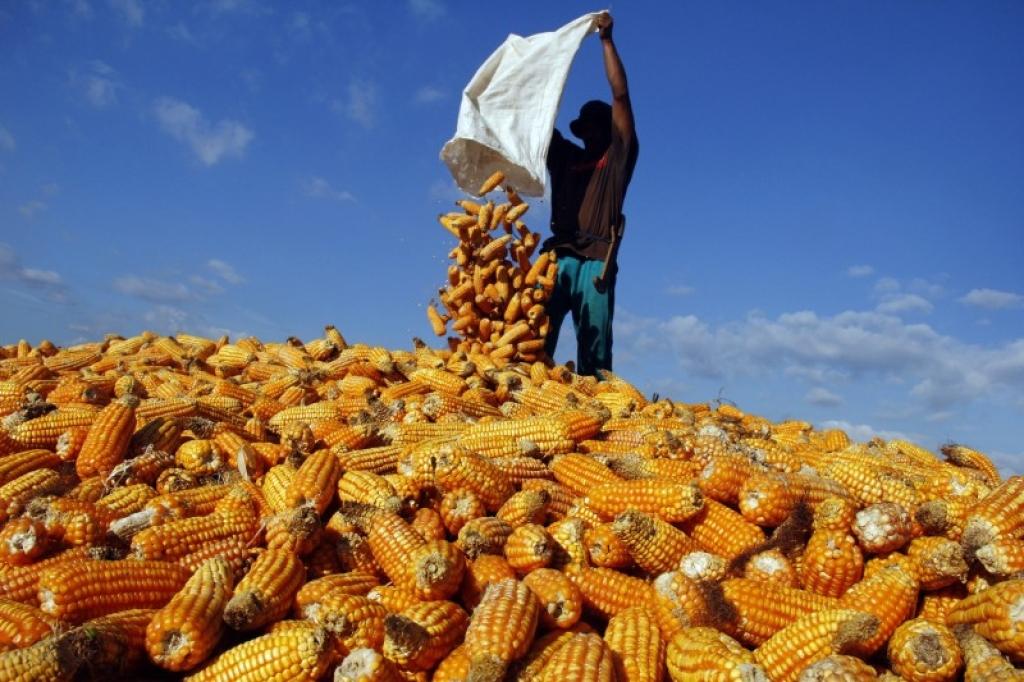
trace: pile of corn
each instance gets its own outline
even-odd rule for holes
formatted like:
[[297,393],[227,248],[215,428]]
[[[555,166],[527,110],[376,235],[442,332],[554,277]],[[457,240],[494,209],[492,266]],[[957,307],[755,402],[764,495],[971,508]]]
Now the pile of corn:
[[[544,306],[554,287],[557,266],[553,253],[546,252],[529,261],[540,242],[539,234],[531,231],[521,219],[528,207],[511,188],[505,188],[507,202],[495,205],[492,200],[483,204],[466,199],[455,202],[463,210],[438,216],[442,226],[458,239],[459,243],[448,255],[455,263],[448,268],[446,287],[439,291],[439,299],[447,312],[441,314],[432,302],[426,312],[436,335],[445,336],[449,320],[458,337],[448,339],[451,350],[487,354],[499,361],[512,359],[525,362],[540,360],[550,324]],[[496,189],[505,179],[499,170],[480,187],[478,194],[484,196]],[[500,228],[505,234],[491,237]]]
[[417,347],[411,352],[348,344],[332,326],[322,339],[281,343],[145,334],[59,349],[48,343],[0,347],[0,680],[138,679],[179,674],[195,682],[253,680],[583,680],[631,682],[643,680],[1011,680],[1024,651],[1024,477],[1002,479],[985,455],[957,444],[944,448],[944,458],[905,441],[853,443],[840,431],[818,431],[802,421],[774,423],[729,406],[652,401],[616,375],[599,382],[559,366],[496,361],[492,355]]

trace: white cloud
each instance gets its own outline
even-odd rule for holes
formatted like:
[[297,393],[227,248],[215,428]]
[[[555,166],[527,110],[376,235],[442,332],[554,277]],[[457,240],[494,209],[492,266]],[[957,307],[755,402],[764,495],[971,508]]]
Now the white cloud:
[[822,387],[815,387],[808,391],[805,397],[805,401],[811,404],[824,407],[833,407],[841,405],[843,401],[840,396]]
[[208,278],[197,275],[193,275],[188,278],[190,283],[198,291],[206,295],[211,295],[223,293],[224,287],[217,282]]
[[158,333],[172,334],[185,331],[186,327],[185,323],[189,318],[189,314],[185,311],[179,308],[172,306],[163,304],[157,306],[153,309],[148,311],[144,314],[144,318],[149,324],[153,326]]
[[900,439],[915,442],[921,439],[912,437],[900,431],[882,430],[866,424],[855,424],[842,420],[827,420],[818,425],[818,429],[842,429],[854,442],[866,442],[877,436],[886,440]]
[[414,97],[414,101],[419,104],[430,104],[444,99],[446,93],[442,89],[427,85],[419,88]]
[[938,298],[944,294],[944,289],[942,285],[930,281],[922,278],[914,278],[909,283],[907,288],[911,291],[930,298]]
[[184,42],[194,44],[198,42],[188,27],[184,22],[179,21],[166,29],[166,33],[170,38]]
[[848,267],[847,272],[848,276],[855,277],[866,277],[872,275],[874,272],[874,268],[869,265],[855,265]]
[[341,202],[346,202],[355,201],[354,195],[347,190],[342,190],[332,187],[328,181],[321,177],[311,177],[305,184],[305,194],[310,197],[330,199]]
[[236,270],[233,266],[222,260],[218,259],[211,259],[206,262],[207,267],[224,280],[229,283],[234,284],[239,284],[245,280]]
[[83,19],[91,19],[93,15],[93,11],[91,5],[85,0],[70,0],[68,4],[69,4],[72,12],[75,17]]
[[428,20],[436,20],[445,14],[446,10],[445,6],[438,0],[408,0],[408,6],[413,15],[421,19]]
[[2,125],[0,125],[0,149],[3,149],[7,151],[14,151],[16,148],[16,143],[15,139],[8,129]]
[[111,66],[100,60],[92,60],[81,70],[75,69],[71,71],[70,78],[73,88],[77,90],[89,105],[98,109],[104,109],[116,103],[119,90],[123,87],[118,78],[116,72]]
[[141,3],[136,0],[109,0],[111,7],[120,14],[126,23],[133,28],[137,28],[142,26],[144,21],[144,9]]
[[67,294],[65,282],[59,273],[53,270],[21,266],[20,260],[12,247],[0,242],[0,281],[7,281],[40,291],[51,301],[62,303],[67,300]]
[[880,277],[875,284],[875,291],[879,294],[894,293],[901,290],[901,286],[898,280],[892,277]]
[[875,311],[848,311],[829,317],[806,311],[781,314],[775,320],[756,313],[743,320],[714,327],[691,315],[659,319],[641,318],[625,314],[616,317],[616,333],[627,351],[640,356],[663,352],[674,355],[682,368],[695,375],[708,378],[763,375],[775,372],[811,378],[818,372],[824,378],[839,376],[850,382],[868,375],[907,384],[910,396],[918,399],[932,412],[981,398],[994,401],[1001,392],[1024,393],[1024,338],[1002,346],[977,346],[940,334],[927,324],[905,323],[898,317]]
[[182,101],[167,97],[162,97],[155,102],[154,111],[163,130],[174,138],[188,145],[204,165],[214,165],[223,158],[234,156],[240,157],[253,137],[252,131],[237,121],[224,119],[213,125],[207,122],[199,110]]
[[1021,307],[1024,303],[1024,296],[1016,293],[986,288],[973,289],[957,300],[962,303],[973,306],[993,310],[1015,308]]
[[22,278],[28,282],[49,286],[59,286],[63,284],[62,278],[56,271],[31,268],[22,268],[20,272]]
[[932,312],[933,306],[929,301],[916,294],[894,294],[885,296],[880,304],[875,308],[880,312],[890,314],[895,314],[915,312],[928,313]]
[[154,302],[171,301],[185,301],[193,298],[193,294],[189,288],[181,282],[160,280],[132,275],[125,275],[114,280],[114,288],[121,293]]
[[19,206],[19,212],[27,218],[31,219],[35,217],[36,214],[46,209],[48,204],[40,200],[31,200]]
[[693,294],[695,291],[694,287],[683,285],[670,285],[665,290],[667,294],[674,296],[685,296]]
[[332,103],[332,108],[345,115],[352,120],[366,128],[372,127],[375,117],[376,87],[372,82],[361,80],[353,80],[349,85],[347,91],[347,99],[335,99]]

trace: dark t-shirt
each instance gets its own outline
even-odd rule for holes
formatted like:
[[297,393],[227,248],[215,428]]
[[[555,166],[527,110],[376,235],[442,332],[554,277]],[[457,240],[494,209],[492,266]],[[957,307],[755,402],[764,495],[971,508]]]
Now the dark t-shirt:
[[588,159],[584,149],[564,138],[556,129],[549,150],[547,163],[551,178],[551,223],[552,237],[545,242],[544,249],[566,249],[588,259],[604,260],[610,245],[613,226],[620,220],[624,198],[638,155],[638,144],[635,134],[629,144],[613,129],[611,145],[599,159]]

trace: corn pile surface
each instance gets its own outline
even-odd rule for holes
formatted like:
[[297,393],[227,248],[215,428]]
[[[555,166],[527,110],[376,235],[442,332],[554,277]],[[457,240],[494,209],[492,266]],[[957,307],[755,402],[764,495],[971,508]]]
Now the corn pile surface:
[[[445,311],[440,313],[432,301],[426,310],[435,335],[445,336],[449,321],[456,336],[448,339],[451,350],[487,354],[499,361],[512,359],[527,362],[535,361],[541,356],[550,326],[544,305],[553,291],[557,269],[554,253],[546,252],[530,260],[540,241],[539,235],[531,231],[521,219],[529,207],[512,189],[505,187],[506,202],[496,204],[490,200],[483,204],[467,199],[455,202],[462,210],[438,216],[441,225],[460,241],[448,255],[455,263],[448,268],[446,286],[439,291],[439,299]],[[499,170],[479,188],[478,195],[482,197],[499,187],[505,178]]]
[[61,349],[48,342],[0,346],[0,680],[144,679],[397,681],[402,680],[723,680],[752,681],[1021,679],[1024,656],[1024,477],[1003,478],[984,454],[962,445],[947,445],[940,456],[905,440],[854,443],[840,430],[819,431],[799,420],[774,423],[730,406],[649,400],[621,377],[583,378],[560,366],[511,361],[484,351],[433,350],[418,342],[410,352],[349,343],[329,326],[321,339],[280,343],[144,334]]

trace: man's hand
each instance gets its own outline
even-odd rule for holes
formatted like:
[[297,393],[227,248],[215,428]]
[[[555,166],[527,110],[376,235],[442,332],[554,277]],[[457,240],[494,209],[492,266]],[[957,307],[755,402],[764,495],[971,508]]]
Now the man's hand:
[[609,40],[612,38],[613,18],[608,12],[603,12],[598,15],[595,21],[597,27],[599,31],[599,37],[603,40]]

